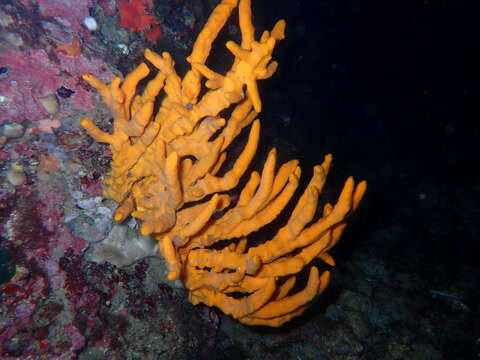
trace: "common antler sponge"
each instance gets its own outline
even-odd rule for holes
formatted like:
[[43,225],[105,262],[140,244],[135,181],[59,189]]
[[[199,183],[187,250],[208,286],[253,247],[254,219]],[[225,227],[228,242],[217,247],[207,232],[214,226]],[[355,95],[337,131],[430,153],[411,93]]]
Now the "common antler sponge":
[[[301,170],[296,159],[278,166],[276,150],[271,150],[260,174],[253,170],[235,202],[226,192],[237,187],[256,152],[260,136],[260,122],[256,117],[262,107],[256,81],[271,77],[277,67],[271,56],[277,41],[284,38],[285,21],[279,20],[271,31],[264,31],[259,40],[255,41],[249,0],[223,0],[215,9],[200,33],[188,58],[191,68],[182,79],[176,72],[171,56],[165,52],[160,55],[146,49],[145,58],[159,71],[147,84],[142,94],[137,94],[137,84],[150,73],[149,67],[143,62],[122,80],[116,78],[108,85],[92,76],[85,74],[84,79],[99,91],[104,101],[113,111],[114,125],[112,134],[101,131],[87,116],[80,123],[96,141],[110,144],[113,155],[110,172],[105,179],[105,196],[119,203],[115,216],[116,222],[132,216],[141,221],[141,232],[158,240],[161,254],[169,265],[168,279],[180,279],[190,292],[189,301],[217,307],[245,324],[278,326],[303,312],[311,300],[327,286],[330,276],[328,271],[321,272],[311,264],[316,257],[333,266],[334,262],[328,251],[337,243],[344,228],[346,216],[356,209],[366,189],[365,181],[355,185],[352,178],[347,179],[336,204],[325,204],[320,219],[314,220],[318,202],[332,159],[328,154],[322,164],[315,167],[312,178],[285,223],[270,240],[254,246],[248,242],[248,236],[273,221],[288,204],[298,186]],[[214,40],[237,4],[242,38],[241,45],[230,41],[225,44],[235,58],[230,70],[222,75],[207,67],[205,63]],[[229,155],[229,145],[248,126],[250,131],[242,153],[233,160],[228,170],[219,172]],[[305,269],[309,277],[305,288],[292,294],[298,273]],[[161,99],[158,111],[154,112],[154,101]],[[207,88],[202,90],[203,77]]]

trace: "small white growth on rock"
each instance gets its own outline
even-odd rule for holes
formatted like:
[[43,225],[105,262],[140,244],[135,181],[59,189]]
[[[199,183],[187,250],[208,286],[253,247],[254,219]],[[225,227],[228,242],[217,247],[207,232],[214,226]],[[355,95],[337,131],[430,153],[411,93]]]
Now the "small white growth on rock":
[[100,242],[92,243],[86,255],[88,260],[100,263],[107,261],[118,266],[127,266],[145,257],[153,256],[158,258],[158,249],[157,242],[148,236],[141,236],[127,226],[119,224],[115,224],[106,238]]
[[98,24],[94,17],[88,16],[84,18],[83,23],[86,28],[90,31],[97,31],[99,26],[98,25]]
[[91,210],[96,209],[103,199],[102,197],[94,197],[92,198],[86,199],[82,199],[77,201],[77,206],[82,209],[87,210]]

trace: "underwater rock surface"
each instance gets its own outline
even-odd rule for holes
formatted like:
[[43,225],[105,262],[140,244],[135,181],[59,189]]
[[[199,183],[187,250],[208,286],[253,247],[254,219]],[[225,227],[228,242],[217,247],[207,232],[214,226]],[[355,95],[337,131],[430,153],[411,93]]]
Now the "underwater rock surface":
[[[396,15],[374,2],[369,8],[357,1],[302,1],[272,6],[269,1],[252,0],[257,20],[268,27],[278,18],[287,16],[287,37],[277,78],[260,92],[265,95],[262,134],[265,147],[278,146],[286,156],[308,157],[305,169],[322,154],[332,150],[343,165],[337,168],[336,184],[350,171],[369,181],[371,190],[335,254],[340,263],[334,270],[330,289],[301,317],[279,329],[245,327],[215,309],[188,304],[185,290],[165,279],[165,264],[156,255],[155,244],[135,234],[134,225],[111,225],[112,204],[102,198],[102,175],[108,172],[111,155],[105,145],[94,143],[78,125],[85,110],[93,109],[103,131],[111,129],[111,115],[80,75],[87,72],[106,80],[129,71],[141,61],[143,48],[165,49],[182,60],[216,1],[145,1],[138,4],[160,24],[161,35],[119,28],[119,5],[133,0],[83,0],[79,1],[11,0],[0,3],[0,305],[0,359],[170,359],[174,353],[176,359],[474,359],[478,357],[480,332],[477,251],[480,181],[477,165],[479,80],[469,59],[475,42],[477,12],[449,2],[426,2],[420,11],[409,1],[393,5]],[[92,32],[82,25],[86,16],[94,16],[100,28]],[[8,181],[13,171],[24,173],[24,181]],[[415,54],[424,68],[413,68],[411,56]],[[228,35],[239,33],[232,24]],[[429,32],[445,35],[441,41]],[[447,68],[460,72],[449,76]]]

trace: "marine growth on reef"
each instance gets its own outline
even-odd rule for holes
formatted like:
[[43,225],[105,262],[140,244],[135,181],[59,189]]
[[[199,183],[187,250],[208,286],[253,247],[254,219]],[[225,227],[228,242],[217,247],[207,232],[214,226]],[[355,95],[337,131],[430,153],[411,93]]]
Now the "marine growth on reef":
[[[240,180],[246,174],[260,139],[260,122],[256,117],[262,108],[256,81],[273,76],[278,64],[271,60],[274,47],[284,36],[285,21],[281,20],[269,31],[264,31],[259,39],[255,41],[249,0],[223,0],[214,10],[198,37],[188,58],[191,68],[182,79],[176,72],[169,53],[158,54],[145,50],[145,58],[157,71],[140,95],[137,91],[138,84],[152,72],[146,63],[139,64],[123,81],[117,77],[108,85],[89,74],[83,78],[97,90],[114,115],[113,133],[105,133],[87,116],[80,123],[96,141],[110,144],[112,153],[111,172],[104,178],[105,188],[104,195],[119,203],[114,220],[122,221],[131,215],[141,221],[141,234],[153,236],[158,242],[161,254],[169,265],[168,279],[180,279],[189,291],[189,301],[217,307],[245,324],[279,326],[304,312],[309,302],[327,286],[330,275],[329,271],[320,272],[311,262],[318,257],[330,266],[335,264],[328,252],[337,242],[346,225],[345,219],[358,205],[366,189],[366,182],[355,184],[352,178],[347,179],[336,204],[324,204],[321,218],[314,220],[318,202],[332,159],[330,154],[314,170],[312,178],[289,215],[289,219],[270,240],[254,246],[247,237],[277,218],[290,201],[298,186],[301,170],[296,159],[278,166],[276,149],[270,150],[261,173],[252,170],[236,201],[225,192],[237,188]],[[214,40],[237,5],[242,39],[240,45],[228,40],[225,47],[235,56],[231,68],[224,74],[217,73],[205,65]],[[242,153],[233,160],[229,146],[242,130],[249,127],[248,139]],[[303,289],[292,294],[298,274],[305,268],[309,279]]]

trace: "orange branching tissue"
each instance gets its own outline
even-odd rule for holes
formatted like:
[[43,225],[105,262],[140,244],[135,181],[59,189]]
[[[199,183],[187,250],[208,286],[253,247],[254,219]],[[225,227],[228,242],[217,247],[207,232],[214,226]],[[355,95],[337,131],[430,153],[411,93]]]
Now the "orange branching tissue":
[[[137,94],[137,85],[150,74],[150,67],[143,62],[122,80],[116,77],[109,85],[88,74],[83,78],[96,89],[113,113],[114,121],[112,134],[100,130],[89,117],[84,117],[80,123],[96,141],[110,144],[113,155],[110,173],[104,178],[105,188],[104,195],[119,204],[114,217],[118,223],[131,216],[140,221],[142,234],[152,236],[158,241],[161,254],[168,264],[170,280],[180,279],[189,291],[189,301],[217,307],[245,324],[279,326],[304,312],[310,302],[328,286],[330,271],[319,271],[315,258],[333,267],[334,261],[328,252],[338,241],[345,226],[345,218],[356,209],[366,189],[365,181],[355,184],[353,178],[348,178],[335,205],[325,204],[319,219],[314,219],[320,195],[333,157],[327,154],[322,163],[314,168],[313,176],[289,214],[281,214],[287,219],[270,240],[252,243],[256,231],[270,223],[284,210],[298,187],[301,170],[296,159],[278,166],[276,149],[270,151],[261,172],[248,170],[260,138],[260,122],[256,118],[262,107],[257,81],[271,77],[278,65],[271,58],[276,42],[284,38],[285,21],[279,20],[271,31],[264,31],[259,40],[255,40],[251,14],[250,0],[222,0],[214,10],[197,39],[187,60],[191,67],[182,79],[176,72],[173,60],[167,52],[158,54],[146,49],[145,58],[156,71],[141,94]],[[228,40],[226,47],[234,57],[231,67],[225,74],[216,73],[205,64],[213,42],[237,5],[242,39],[240,45]],[[249,132],[242,152],[233,156],[230,146],[243,129]],[[301,277],[306,278],[304,287],[294,284]],[[240,179],[245,176],[244,188],[238,189]],[[228,194],[236,190],[239,197],[232,197]]]

